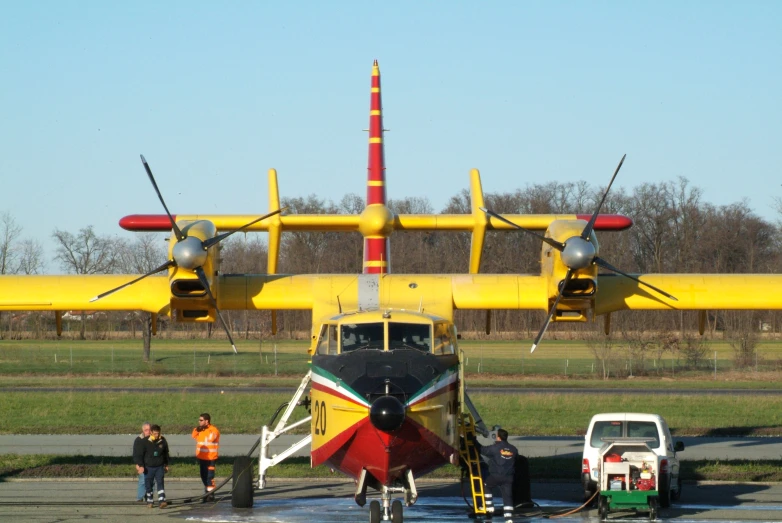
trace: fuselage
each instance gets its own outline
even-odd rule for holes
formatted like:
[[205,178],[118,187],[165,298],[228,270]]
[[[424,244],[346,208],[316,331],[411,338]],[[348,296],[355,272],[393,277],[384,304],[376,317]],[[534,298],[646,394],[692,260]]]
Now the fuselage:
[[456,334],[452,324],[439,317],[416,312],[392,310],[340,314],[323,323],[312,360],[312,466],[325,464],[356,479],[365,468],[376,486],[391,486],[410,470],[416,478],[458,457],[457,415],[459,408],[459,358],[456,346]]

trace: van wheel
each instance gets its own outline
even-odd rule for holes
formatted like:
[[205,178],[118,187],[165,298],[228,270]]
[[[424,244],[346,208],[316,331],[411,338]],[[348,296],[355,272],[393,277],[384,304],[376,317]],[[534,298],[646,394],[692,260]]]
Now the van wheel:
[[595,504],[595,499],[592,499],[595,494],[596,491],[594,491],[590,489],[586,489],[585,491],[584,489],[584,498],[583,500],[585,503],[591,500],[591,501],[588,506],[594,506]]
[[681,477],[680,475],[677,479],[677,490],[671,492],[671,500],[676,501],[680,500],[682,489],[682,482]]
[[669,475],[661,477],[659,481],[659,504],[661,508],[669,508],[671,499],[671,492],[670,487],[671,479]]

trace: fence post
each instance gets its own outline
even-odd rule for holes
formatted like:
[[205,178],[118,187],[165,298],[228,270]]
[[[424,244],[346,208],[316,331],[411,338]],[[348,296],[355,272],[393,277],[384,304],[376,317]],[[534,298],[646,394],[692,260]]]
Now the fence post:
[[714,380],[718,379],[717,378],[717,352],[715,349],[714,354]]

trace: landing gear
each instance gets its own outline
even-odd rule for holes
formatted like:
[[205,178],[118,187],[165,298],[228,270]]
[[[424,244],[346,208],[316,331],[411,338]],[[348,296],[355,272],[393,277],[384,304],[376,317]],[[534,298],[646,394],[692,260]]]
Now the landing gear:
[[381,508],[380,501],[374,500],[369,503],[369,523],[381,523],[384,521],[389,521],[392,523],[403,523],[403,503],[399,500],[395,500],[391,503]]
[[[359,475],[354,499],[359,506],[363,506],[366,502],[366,492],[369,485],[381,492],[381,501],[375,500],[371,501],[369,507],[370,523],[390,522],[395,523],[403,523],[403,515],[404,505],[411,506],[417,501],[418,495],[412,471],[408,469],[394,486],[383,486],[364,469]],[[392,500],[392,494],[402,494],[403,500],[398,499]]]
[[402,504],[400,500],[394,500],[391,506],[391,523],[403,523],[403,508]]
[[381,523],[381,512],[380,503],[376,500],[370,501],[369,510],[369,515],[370,515],[369,519],[370,523]]

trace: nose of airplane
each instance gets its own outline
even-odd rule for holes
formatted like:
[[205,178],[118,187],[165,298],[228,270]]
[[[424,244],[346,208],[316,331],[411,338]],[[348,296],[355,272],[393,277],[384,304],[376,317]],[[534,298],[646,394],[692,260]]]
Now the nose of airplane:
[[405,419],[405,409],[403,404],[394,396],[383,396],[376,399],[372,404],[370,410],[370,421],[376,429],[386,432],[391,432],[396,430],[401,427]]

